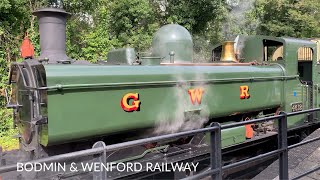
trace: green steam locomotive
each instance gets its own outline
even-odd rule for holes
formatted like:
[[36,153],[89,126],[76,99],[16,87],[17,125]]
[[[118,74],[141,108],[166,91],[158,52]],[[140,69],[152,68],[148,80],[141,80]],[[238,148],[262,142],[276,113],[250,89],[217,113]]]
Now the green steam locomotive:
[[[68,14],[62,9],[46,8],[34,12],[39,17],[41,46],[41,56],[37,59],[26,60],[21,63],[12,63],[9,81],[12,86],[11,100],[7,106],[14,109],[14,123],[19,128],[21,147],[24,151],[47,150],[55,146],[112,137],[115,142],[120,142],[129,137],[133,138],[178,132],[205,127],[212,122],[229,123],[275,115],[281,111],[294,112],[319,107],[320,102],[319,93],[319,71],[317,41],[261,36],[238,36],[233,42],[225,42],[214,47],[210,60],[206,63],[195,63],[193,57],[193,41],[189,32],[181,26],[174,24],[164,26],[155,34],[150,53],[138,53],[132,48],[115,49],[109,52],[107,61],[96,64],[71,60],[65,53],[65,25]],[[253,139],[267,132],[276,131],[276,126],[272,123],[267,122],[259,124],[254,124],[223,131],[222,145],[226,147]],[[314,123],[320,116],[315,113],[288,118],[288,127],[295,128]]]

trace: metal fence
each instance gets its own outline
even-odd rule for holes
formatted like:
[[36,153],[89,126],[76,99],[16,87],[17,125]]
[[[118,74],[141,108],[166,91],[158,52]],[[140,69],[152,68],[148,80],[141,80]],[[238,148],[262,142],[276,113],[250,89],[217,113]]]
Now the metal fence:
[[[196,175],[184,178],[188,180],[201,178],[210,176],[215,180],[222,179],[222,175],[225,170],[249,163],[259,159],[264,159],[278,155],[279,157],[279,179],[289,179],[288,172],[288,150],[300,146],[320,140],[320,137],[311,139],[289,146],[287,140],[287,117],[320,111],[320,108],[319,108],[289,113],[282,112],[278,115],[251,120],[234,123],[221,126],[219,123],[212,123],[210,127],[206,128],[171,134],[148,138],[116,144],[106,146],[103,142],[96,143],[92,149],[85,150],[64,154],[54,156],[30,161],[27,163],[45,163],[67,161],[76,158],[93,155],[99,155],[99,160],[105,164],[107,160],[107,152],[148,144],[154,142],[169,140],[174,138],[178,138],[195,135],[201,133],[210,133],[210,147],[211,151],[210,153],[211,165],[210,169]],[[250,158],[230,164],[223,166],[222,162],[221,145],[221,132],[222,130],[250,124],[277,120],[278,127],[278,149]],[[0,167],[0,174],[17,170],[17,164],[7,165],[9,166]],[[320,166],[319,166],[292,179],[298,179],[311,173],[320,170]],[[107,172],[103,171],[95,175],[94,179],[107,179]]]

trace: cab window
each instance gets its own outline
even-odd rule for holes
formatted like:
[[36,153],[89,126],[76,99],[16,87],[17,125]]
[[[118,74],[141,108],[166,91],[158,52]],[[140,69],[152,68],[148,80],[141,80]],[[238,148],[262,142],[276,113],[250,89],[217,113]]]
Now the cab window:
[[306,47],[300,47],[297,52],[298,69],[298,73],[301,81],[307,83],[311,82],[312,80],[312,66],[313,52],[312,48]]
[[263,39],[264,53],[264,61],[276,61],[283,60],[284,56],[283,55],[283,43],[281,42],[270,40]]

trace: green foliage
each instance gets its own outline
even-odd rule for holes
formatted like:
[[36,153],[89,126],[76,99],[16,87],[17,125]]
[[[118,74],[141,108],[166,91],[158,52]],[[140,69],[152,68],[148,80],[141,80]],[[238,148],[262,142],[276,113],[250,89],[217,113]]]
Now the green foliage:
[[3,136],[9,135],[6,133],[11,129],[12,129],[13,124],[12,123],[12,117],[8,111],[9,110],[1,109],[0,112],[0,125],[1,123],[0,130],[0,134],[1,138]]
[[[101,1],[97,4],[91,4],[96,7],[94,12],[81,13],[76,16],[72,17],[71,21],[68,22],[67,29],[67,37],[68,55],[73,58],[78,59],[83,59],[88,60],[91,62],[95,62],[98,60],[106,60],[107,55],[108,51],[114,47],[120,47],[119,41],[114,38],[110,38],[109,27],[110,15],[109,6],[110,8],[110,3],[106,1]],[[77,28],[77,27],[81,26],[81,29]]]
[[123,46],[129,46],[136,47],[139,51],[144,50],[150,46],[154,32],[160,27],[156,20],[155,15],[154,17],[155,12],[148,0],[113,0],[110,5],[111,8],[110,13],[110,26],[109,26],[112,37],[118,39],[119,43]]
[[209,22],[213,22],[215,20],[220,16],[224,15],[223,13],[224,5],[223,1],[219,0],[214,1],[210,0],[168,0],[168,4],[165,17],[166,19],[166,23],[176,23],[182,25],[192,32],[192,33],[197,34],[206,30],[205,28],[207,27]]
[[8,150],[17,149],[19,146],[18,139],[13,137],[13,136],[17,135],[17,130],[13,128],[13,121],[10,110],[0,109],[0,147],[4,148],[2,149],[4,150]]
[[13,136],[17,135],[17,131],[14,129],[9,129],[7,130],[5,135],[0,135],[0,147],[2,147],[3,151],[8,151],[12,150],[20,148],[19,147],[19,139]]
[[259,29],[259,33],[268,35],[279,36],[305,37],[314,37],[319,36],[320,30],[320,24],[319,20],[320,16],[320,2],[317,0],[302,0],[298,1],[292,0],[257,0],[255,4],[255,12],[256,16],[261,22]]
[[5,0],[0,2],[0,68],[0,91],[1,89],[0,98],[0,145],[7,149],[16,148],[18,144],[16,139],[12,139],[11,135],[15,135],[17,134],[16,130],[11,127],[13,127],[12,116],[12,110],[5,110],[5,98],[3,93],[3,89],[7,88],[9,65],[11,61],[17,61],[19,58],[19,48],[20,44],[25,32],[29,29],[33,21],[31,14],[32,8],[35,4],[31,1],[23,0]]

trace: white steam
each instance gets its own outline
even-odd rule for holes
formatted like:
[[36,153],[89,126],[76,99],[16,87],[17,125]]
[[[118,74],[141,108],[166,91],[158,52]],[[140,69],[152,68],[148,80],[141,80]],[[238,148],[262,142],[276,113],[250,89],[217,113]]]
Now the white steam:
[[240,34],[244,34],[249,35],[249,34],[256,29],[256,22],[249,22],[246,15],[254,6],[254,4],[255,0],[228,0],[226,1],[229,6],[229,13],[227,21],[224,23],[223,27],[224,35],[225,39],[230,40],[236,35]]
[[[170,117],[169,113],[165,111],[169,108],[164,104],[162,105],[163,109],[159,111],[159,112],[156,116],[157,120],[157,124],[154,133],[157,134],[165,134],[172,133],[201,128],[209,120],[208,113],[208,109],[206,104],[203,104],[207,101],[204,101],[205,93],[209,93],[209,86],[202,83],[199,83],[195,85],[191,85],[190,83],[185,83],[185,80],[181,74],[177,79],[180,82],[182,82],[181,85],[176,85],[174,92],[175,100],[169,99],[171,96],[164,97],[164,102],[168,102],[168,100],[172,102],[175,107],[174,113],[174,117]],[[187,111],[194,110],[198,108],[192,109],[191,102],[188,92],[189,88],[203,88],[204,90],[202,97],[201,109],[198,109],[201,111],[194,111],[194,113],[184,113]],[[204,78],[202,74],[198,74],[195,79],[199,80],[203,80]],[[194,106],[197,107],[199,106]]]

